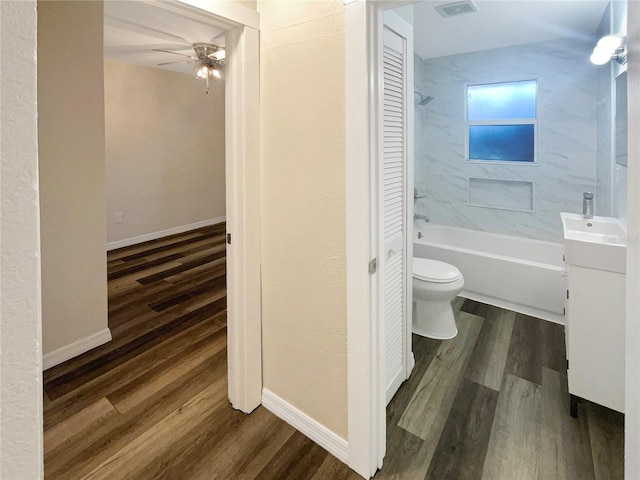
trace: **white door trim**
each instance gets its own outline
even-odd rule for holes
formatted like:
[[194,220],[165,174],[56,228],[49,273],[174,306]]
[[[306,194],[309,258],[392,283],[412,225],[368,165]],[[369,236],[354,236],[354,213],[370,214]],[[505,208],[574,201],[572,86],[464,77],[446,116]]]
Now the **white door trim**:
[[640,300],[637,295],[640,288],[640,143],[637,133],[640,129],[640,4],[631,0],[628,4],[627,22],[628,70],[628,146],[627,239],[626,294],[625,397],[625,478],[640,478],[640,357],[638,353],[640,349]]
[[386,450],[386,421],[383,358],[383,337],[377,312],[378,280],[376,274],[369,275],[369,263],[375,256],[377,249],[377,221],[371,218],[377,195],[372,186],[378,184],[376,162],[378,157],[377,124],[379,116],[376,98],[377,45],[381,32],[383,10],[414,3],[400,0],[373,1],[369,0],[355,0],[346,4],[346,40],[345,44],[346,70],[346,129],[347,281],[347,322],[348,374],[348,428],[349,466],[365,478],[371,478],[382,464]]
[[231,235],[231,244],[227,246],[228,320],[228,346],[229,398],[234,408],[249,413],[260,405],[262,396],[261,276],[260,213],[259,104],[259,31],[249,27],[236,27],[227,34],[226,45],[230,55],[226,71],[226,206],[227,230]]
[[373,84],[369,69],[373,52],[368,47],[374,22],[370,19],[372,9],[365,0],[357,0],[346,5],[345,74],[346,106],[346,199],[347,307],[348,407],[348,465],[365,478],[369,478],[375,473],[384,454],[384,423],[380,421],[379,411],[384,410],[384,384],[380,382],[378,356],[381,336],[376,314],[377,283],[369,272],[369,263],[374,257],[375,229],[370,217],[372,197],[370,186],[377,180],[370,166],[370,158],[376,147],[375,138],[370,135],[375,106],[371,91]]
[[412,349],[412,326],[413,280],[412,276],[413,266],[413,233],[414,211],[413,191],[414,187],[414,141],[415,125],[414,114],[414,46],[413,25],[409,25],[407,21],[396,14],[397,19],[403,26],[398,25],[398,28],[403,28],[407,41],[408,48],[407,63],[407,77],[409,87],[406,92],[407,112],[406,116],[407,126],[407,142],[406,146],[407,152],[406,178],[408,198],[406,208],[406,220],[407,230],[405,238],[405,272],[407,272],[405,295],[405,303],[406,307],[404,356],[405,366],[405,380],[409,379],[415,365],[414,355]]
[[226,43],[228,61],[225,70],[226,214],[227,232],[231,234],[231,245],[227,245],[227,264],[228,372],[229,398],[234,408],[249,413],[261,404],[262,377],[260,233],[259,90],[259,13],[237,3],[217,0],[182,0],[178,2],[160,2],[144,0],[154,5],[180,15],[199,19],[227,30]]
[[150,4],[192,19],[203,20],[212,25],[224,30],[228,30],[237,27],[244,26],[258,30],[259,28],[259,15],[257,11],[248,8],[237,2],[225,0],[178,0],[174,2],[170,2],[154,0],[136,0],[138,1]]

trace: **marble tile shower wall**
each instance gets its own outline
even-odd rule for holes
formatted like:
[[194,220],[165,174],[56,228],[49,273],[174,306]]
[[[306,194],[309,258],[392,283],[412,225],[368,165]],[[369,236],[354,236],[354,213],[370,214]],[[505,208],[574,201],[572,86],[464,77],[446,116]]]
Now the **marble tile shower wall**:
[[[588,60],[594,39],[581,40],[566,39],[425,60],[415,57],[416,89],[424,95],[431,95],[435,99],[425,106],[416,106],[415,157],[415,183],[420,192],[427,196],[416,203],[416,212],[428,215],[434,223],[550,241],[562,241],[561,211],[580,213],[582,208],[582,192],[595,189],[596,180],[597,96],[597,73]],[[512,81],[538,79],[538,152],[536,165],[481,164],[465,162],[465,84]],[[469,178],[502,180],[533,183],[533,213],[469,205]],[[494,199],[500,198],[499,205],[509,205],[509,194],[515,194],[512,188],[494,192]]]

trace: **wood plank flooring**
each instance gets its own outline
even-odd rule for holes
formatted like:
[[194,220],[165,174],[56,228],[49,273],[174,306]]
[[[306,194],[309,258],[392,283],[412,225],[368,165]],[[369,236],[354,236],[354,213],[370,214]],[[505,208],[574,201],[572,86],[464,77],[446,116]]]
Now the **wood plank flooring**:
[[624,426],[623,415],[586,401],[579,404],[579,419],[570,418],[563,327],[546,321],[469,300],[455,299],[454,310],[459,330],[458,338],[446,341],[437,341],[414,336],[413,343],[416,365],[412,376],[400,389],[388,407],[387,423],[387,458],[376,479],[485,480],[623,480]]
[[[234,479],[351,480],[361,478],[342,463],[262,407],[248,416],[232,409],[227,401],[225,237],[224,225],[217,225],[110,252],[108,256],[109,322],[114,341],[44,372],[45,479],[78,479],[187,480]],[[413,336],[416,365],[411,378],[400,389],[387,409],[387,457],[376,479],[490,480],[537,479],[615,480],[623,478],[623,416],[587,402],[581,403],[578,420],[569,417],[563,327],[512,312],[459,298],[453,302],[460,334],[447,342]]]
[[232,409],[227,399],[225,226],[221,224],[110,252],[108,256],[109,323],[113,341],[44,372],[45,478],[66,480],[83,479],[181,480],[240,479],[358,479],[358,475],[314,443],[262,407],[248,416]]

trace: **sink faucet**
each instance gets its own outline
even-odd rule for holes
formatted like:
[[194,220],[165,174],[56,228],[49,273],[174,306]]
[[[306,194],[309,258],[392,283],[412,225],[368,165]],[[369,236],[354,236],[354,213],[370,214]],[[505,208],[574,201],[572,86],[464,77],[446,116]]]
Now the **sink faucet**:
[[585,219],[592,219],[594,210],[593,205],[594,192],[583,192],[583,215]]

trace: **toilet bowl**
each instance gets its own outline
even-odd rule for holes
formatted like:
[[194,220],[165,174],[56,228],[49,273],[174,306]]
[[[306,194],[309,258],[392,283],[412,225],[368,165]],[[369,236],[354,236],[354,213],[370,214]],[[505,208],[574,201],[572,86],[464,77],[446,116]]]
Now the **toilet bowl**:
[[413,298],[416,303],[416,309],[413,318],[413,333],[426,337],[437,339],[449,339],[455,337],[458,332],[451,304],[451,300],[455,298],[464,286],[464,279],[460,271],[455,267],[444,262],[422,258],[413,258]]

